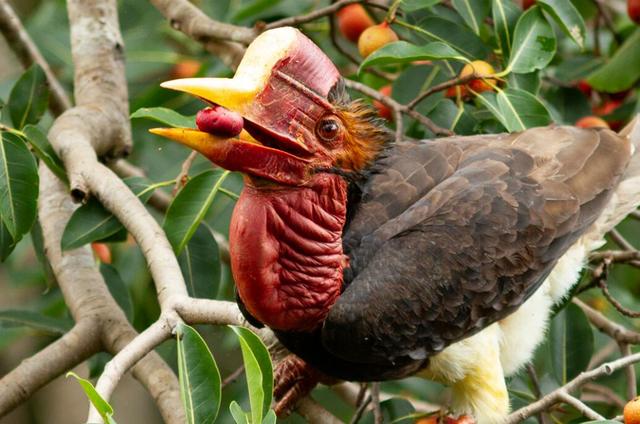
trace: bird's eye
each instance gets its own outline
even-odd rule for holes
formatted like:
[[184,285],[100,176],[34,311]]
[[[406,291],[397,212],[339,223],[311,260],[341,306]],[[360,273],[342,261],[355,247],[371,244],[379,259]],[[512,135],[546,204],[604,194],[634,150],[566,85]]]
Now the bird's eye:
[[333,141],[338,135],[340,131],[340,124],[337,119],[333,118],[324,118],[318,122],[316,130],[317,135],[323,140],[327,142]]

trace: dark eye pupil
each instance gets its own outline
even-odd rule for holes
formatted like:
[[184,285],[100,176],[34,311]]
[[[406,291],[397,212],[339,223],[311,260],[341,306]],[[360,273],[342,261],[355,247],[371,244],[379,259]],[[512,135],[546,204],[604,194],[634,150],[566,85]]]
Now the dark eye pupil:
[[338,123],[334,120],[325,120],[320,123],[319,130],[319,134],[322,138],[327,139],[331,139],[336,136],[339,129]]

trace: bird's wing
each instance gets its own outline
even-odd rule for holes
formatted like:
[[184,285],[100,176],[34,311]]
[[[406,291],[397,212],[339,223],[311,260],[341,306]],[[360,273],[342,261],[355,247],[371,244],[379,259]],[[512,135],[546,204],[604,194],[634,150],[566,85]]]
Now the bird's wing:
[[537,289],[558,259],[600,214],[630,157],[630,144],[612,132],[556,127],[532,129],[518,134],[488,137],[449,138],[430,142],[405,145],[398,154],[391,151],[383,164],[364,191],[361,203],[345,233],[345,246],[351,258],[353,278],[329,314],[322,329],[322,343],[332,353],[348,361],[377,363],[409,357],[418,360],[440,351],[449,344],[469,336],[512,312]]

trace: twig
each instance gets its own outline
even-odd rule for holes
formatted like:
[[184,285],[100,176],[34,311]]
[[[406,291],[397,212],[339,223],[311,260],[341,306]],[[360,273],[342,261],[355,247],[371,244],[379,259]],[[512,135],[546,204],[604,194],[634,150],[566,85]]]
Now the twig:
[[43,71],[45,75],[51,91],[51,97],[50,106],[54,115],[59,115],[65,110],[71,108],[71,102],[64,89],[53,73],[50,67],[29,35],[11,6],[6,0],[0,0],[0,30],[16,55],[24,67],[27,68],[36,62]]
[[478,79],[482,79],[493,78],[493,76],[487,75],[482,75],[473,73],[473,74],[467,76],[461,77],[457,77],[433,86],[421,93],[415,98],[407,104],[407,109],[413,109],[423,100],[429,96],[437,92],[442,91],[451,87],[458,85],[462,85],[473,80]]
[[355,412],[350,421],[350,424],[357,424],[358,422],[361,418],[368,405],[371,403],[372,399],[371,395],[367,395],[357,406],[357,408]]
[[373,408],[373,412],[374,424],[383,424],[383,418],[382,413],[380,407],[380,383],[376,382],[375,383],[371,383],[370,387],[371,401]]
[[504,422],[506,424],[516,424],[542,411],[546,410],[557,403],[563,401],[567,401],[565,395],[577,389],[584,384],[601,376],[610,375],[614,372],[627,366],[636,363],[640,361],[640,352],[632,355],[604,364],[591,371],[583,372],[563,386],[549,393],[539,400],[528,405],[510,414]]
[[626,402],[618,395],[615,391],[608,387],[600,384],[592,383],[586,383],[583,387],[581,399],[585,399],[585,400],[589,397],[587,391],[600,396],[600,401],[604,400],[605,403],[611,404],[621,409],[623,408]]
[[[540,384],[535,368],[531,362],[526,365],[526,369],[532,383],[533,391],[536,399],[540,399],[542,396],[542,392],[540,388]],[[548,418],[544,412],[540,412],[537,417],[538,417],[538,421],[542,424],[548,424]]]
[[632,250],[625,250],[623,251],[603,251],[593,252],[589,257],[590,261],[599,261],[607,259],[613,262],[627,262],[635,260],[640,260],[640,251]]
[[640,317],[640,311],[633,311],[625,307],[616,299],[610,293],[608,288],[608,284],[606,279],[601,279],[598,284],[603,294],[608,301],[613,305],[616,310],[627,317],[636,318]]
[[620,343],[633,344],[640,344],[640,333],[630,330],[623,326],[611,320],[601,313],[577,298],[573,298],[572,302],[582,309],[589,320],[598,330],[606,334],[615,340]]
[[609,232],[609,234],[613,241],[625,250],[630,251],[636,250],[634,246],[621,235],[618,230],[614,229]]
[[342,424],[344,423],[316,402],[310,397],[304,397],[296,404],[296,412],[302,416],[309,424]]
[[232,383],[241,375],[244,373],[245,369],[244,365],[241,365],[224,379],[221,384],[221,388],[223,388]]
[[333,14],[345,6],[354,3],[362,3],[362,0],[340,0],[328,6],[313,11],[305,15],[295,16],[281,19],[270,23],[264,26],[265,30],[287,26],[296,26]]
[[433,121],[421,114],[394,100],[389,97],[382,94],[368,86],[352,80],[346,79],[345,84],[346,86],[362,93],[382,103],[395,111],[406,114],[419,122],[426,127],[432,132],[437,135],[453,135],[453,132],[447,129],[438,126]]
[[198,154],[198,151],[192,151],[188,156],[183,163],[181,167],[181,171],[176,178],[176,182],[174,187],[172,193],[175,196],[180,189],[180,188],[184,186],[188,177],[188,173],[190,169]]
[[596,412],[581,401],[573,396],[572,396],[564,391],[560,390],[558,394],[559,399],[575,408],[584,416],[590,419],[595,420],[606,420],[606,418]]
[[621,39],[620,35],[616,32],[614,23],[612,18],[608,11],[606,6],[602,0],[593,0],[595,5],[598,9],[599,15],[601,15],[607,27],[613,36],[617,44],[621,45],[623,40]]
[[[636,376],[634,365],[630,365],[625,368],[626,382],[626,391],[627,399],[635,399],[637,395]],[[627,343],[619,343],[620,349],[622,356],[628,356],[632,354],[630,345]]]

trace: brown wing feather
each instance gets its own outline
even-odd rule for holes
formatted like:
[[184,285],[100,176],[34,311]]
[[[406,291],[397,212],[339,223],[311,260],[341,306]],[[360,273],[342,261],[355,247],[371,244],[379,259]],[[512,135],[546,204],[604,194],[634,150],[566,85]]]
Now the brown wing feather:
[[351,258],[352,281],[330,312],[322,330],[323,344],[332,354],[354,362],[379,363],[410,358],[423,359],[456,341],[469,336],[512,312],[537,289],[558,259],[600,214],[631,157],[629,143],[610,131],[556,127],[531,129],[520,134],[446,138],[435,141],[405,143],[394,148],[378,165],[377,171],[365,187],[361,204],[345,233],[345,247]]

